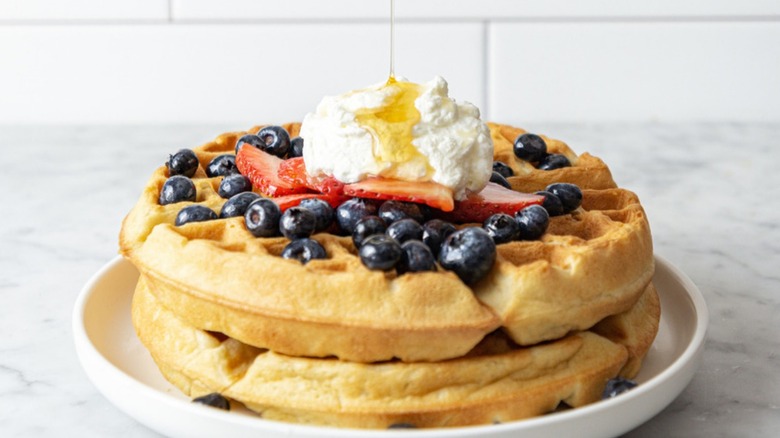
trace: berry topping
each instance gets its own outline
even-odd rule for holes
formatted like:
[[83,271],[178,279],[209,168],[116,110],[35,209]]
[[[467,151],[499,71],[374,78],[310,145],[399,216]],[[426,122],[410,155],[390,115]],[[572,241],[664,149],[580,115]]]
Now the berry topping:
[[546,191],[558,197],[561,202],[564,213],[570,213],[578,208],[582,202],[582,192],[577,185],[568,183],[555,183],[547,186],[545,190]]
[[539,205],[531,205],[518,212],[515,216],[515,220],[518,225],[518,233],[517,238],[520,240],[537,240],[543,235],[546,230],[549,223],[549,215],[546,209]]
[[302,186],[324,194],[331,194],[336,195],[341,194],[344,184],[332,177],[311,177],[306,171],[305,164],[302,156],[285,160],[280,163],[278,174],[279,179],[293,186]]
[[401,258],[402,250],[400,244],[390,237],[386,235],[373,235],[365,240],[359,250],[359,255],[363,264],[370,269],[375,270],[389,270],[393,268]]
[[401,246],[402,252],[401,257],[396,266],[396,270],[399,275],[409,272],[436,271],[436,267],[435,258],[429,247],[419,240],[410,240],[405,242]]
[[234,173],[223,178],[218,189],[218,194],[224,198],[229,198],[235,195],[244,192],[252,191],[252,182],[246,177],[239,173]]
[[262,140],[257,135],[253,134],[246,134],[238,139],[236,145],[235,151],[237,155],[241,148],[246,144],[253,146],[255,148],[260,149],[264,144]]
[[252,183],[253,187],[263,194],[270,196],[281,196],[307,192],[307,187],[294,185],[280,179],[278,175],[280,163],[285,162],[277,157],[264,152],[248,145],[243,145],[236,156],[236,165],[240,172],[248,178]]
[[242,216],[244,215],[250,203],[260,198],[260,195],[253,192],[243,192],[233,196],[223,204],[219,217],[224,218]]
[[175,220],[175,225],[180,226],[192,222],[199,222],[211,220],[218,218],[217,214],[209,208],[201,205],[191,205],[181,209],[178,213]]
[[423,241],[431,250],[434,255],[438,256],[441,244],[449,235],[456,231],[455,225],[440,219],[433,219],[423,223]]
[[364,198],[407,201],[423,204],[445,211],[452,211],[454,206],[452,190],[442,185],[432,182],[412,182],[382,178],[369,178],[356,183],[345,185],[343,189],[345,195]]
[[395,423],[388,426],[388,429],[415,429],[417,428],[414,424],[410,423]]
[[263,128],[257,133],[257,137],[259,137],[262,143],[259,147],[266,152],[280,158],[285,157],[288,153],[291,141],[289,134],[283,127],[272,125]]
[[318,199],[328,204],[333,208],[337,207],[343,203],[346,198],[341,197],[311,193],[306,193],[302,194],[298,194],[288,195],[271,198],[278,205],[283,212],[288,208],[299,205],[305,200],[310,199]]
[[513,216],[503,213],[499,213],[491,216],[483,223],[483,228],[490,236],[496,244],[506,243],[516,239],[519,229],[518,225]]
[[365,200],[357,198],[352,198],[339,205],[336,210],[336,219],[341,229],[347,234],[351,235],[357,222],[367,216],[376,215],[378,210],[377,205],[369,200]]
[[514,153],[516,157],[522,160],[532,162],[540,162],[547,154],[547,146],[544,140],[538,135],[530,133],[520,134],[515,141],[514,146]]
[[315,216],[316,221],[315,232],[322,232],[329,228],[333,222],[334,218],[334,210],[333,206],[323,199],[317,198],[308,198],[300,201],[299,205],[311,211]]
[[410,240],[422,240],[423,234],[423,229],[421,225],[413,219],[407,218],[396,221],[387,227],[386,234],[401,244]]
[[424,222],[425,216],[420,204],[393,200],[388,200],[381,204],[378,211],[379,215],[386,223],[390,224],[399,220],[407,218],[413,219],[420,223]]
[[292,240],[282,251],[281,256],[286,259],[293,259],[305,264],[313,259],[325,259],[327,255],[325,250],[319,242],[310,238],[302,238],[300,239]]
[[302,137],[298,136],[291,139],[290,149],[288,153],[288,157],[291,158],[298,157],[302,157],[303,151],[304,141]]
[[558,216],[564,214],[564,210],[563,205],[561,201],[557,196],[550,192],[546,191],[537,191],[536,194],[544,197],[541,205],[545,208],[550,216]]
[[192,177],[195,173],[199,165],[197,156],[191,149],[182,149],[174,154],[169,156],[169,160],[165,163],[168,170],[169,176],[179,175],[183,175],[187,177]]
[[298,206],[289,208],[283,213],[279,222],[279,229],[284,236],[291,240],[299,239],[308,237],[312,235],[316,226],[316,217],[314,213],[303,207]]
[[279,231],[279,221],[281,216],[281,212],[277,204],[271,200],[266,198],[261,198],[254,201],[248,206],[244,216],[247,229],[256,237],[272,237],[277,235]]
[[160,205],[164,205],[186,201],[196,201],[196,189],[192,180],[185,176],[181,175],[176,175],[167,179],[163,185],[158,200]]
[[224,154],[218,156],[211,160],[206,168],[206,173],[208,177],[226,176],[238,172],[235,160],[235,155],[231,154]]
[[637,386],[636,382],[632,380],[619,377],[618,378],[610,379],[607,383],[605,388],[602,394],[602,399],[612,398],[620,394],[630,390]]
[[211,393],[193,399],[192,402],[201,404],[213,407],[220,409],[230,411],[230,404],[228,399],[218,393]]
[[442,244],[439,255],[439,262],[443,268],[453,271],[466,285],[473,285],[486,276],[493,266],[496,256],[496,246],[491,237],[482,228],[474,227],[468,227],[452,233]]
[[356,248],[360,248],[365,240],[369,237],[379,234],[384,234],[386,230],[386,225],[384,220],[377,216],[366,216],[355,224],[354,230],[352,234],[352,239]]
[[541,170],[552,170],[571,166],[570,162],[566,156],[559,154],[549,154],[542,159],[538,164],[537,168]]
[[514,171],[506,163],[499,161],[494,161],[492,168],[494,172],[497,172],[505,178],[510,178],[508,177],[514,176]]
[[495,171],[492,172],[492,173],[489,181],[500,185],[508,189],[512,188],[510,183],[508,182],[506,178],[499,173]]
[[445,218],[453,222],[475,222],[482,223],[490,216],[497,213],[504,213],[512,215],[519,210],[528,205],[541,203],[543,199],[541,196],[533,195],[514,191],[506,188],[494,183],[488,183],[484,189],[478,193],[469,194],[466,199],[456,202],[455,210],[445,215]]

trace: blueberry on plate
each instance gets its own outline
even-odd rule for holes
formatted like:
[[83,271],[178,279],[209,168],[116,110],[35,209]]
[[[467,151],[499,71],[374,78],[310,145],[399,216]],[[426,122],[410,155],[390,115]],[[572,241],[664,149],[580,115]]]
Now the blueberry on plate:
[[394,423],[390,425],[389,424],[388,429],[415,429],[417,428],[414,424],[410,423]]
[[287,155],[290,148],[291,139],[288,132],[282,126],[271,125],[261,129],[257,134],[261,141],[260,149],[272,155],[283,158]]
[[192,177],[195,173],[199,165],[197,155],[190,149],[182,149],[174,154],[169,156],[169,159],[166,163],[166,167],[168,168],[169,176],[179,175],[183,175],[187,177]]
[[175,225],[180,226],[192,222],[199,222],[217,219],[218,217],[214,211],[207,207],[200,205],[191,205],[181,209],[178,213],[175,220]]
[[334,218],[334,208],[327,202],[318,198],[308,198],[302,200],[299,204],[299,206],[308,209],[314,213],[316,220],[315,232],[322,232],[329,228],[333,222]]
[[530,162],[540,162],[547,154],[547,145],[543,138],[535,134],[529,133],[519,135],[514,143],[513,151],[516,157],[522,160]]
[[409,272],[436,271],[436,263],[435,258],[429,247],[419,240],[408,240],[401,245],[402,253],[400,258],[396,266],[396,270],[399,275]]
[[570,213],[578,208],[581,204],[583,195],[581,190],[577,185],[568,183],[555,183],[547,186],[545,190],[546,191],[551,193],[558,197],[561,202],[564,214]]
[[434,255],[438,256],[440,250],[441,244],[448,236],[457,230],[453,224],[440,219],[431,219],[423,224],[423,235],[422,240],[431,250]]
[[371,236],[379,234],[384,234],[386,230],[386,226],[385,221],[378,216],[366,216],[355,225],[352,237],[353,242],[356,248],[360,248],[366,239]]
[[370,269],[375,270],[389,270],[395,267],[401,257],[402,251],[400,244],[398,242],[386,235],[374,235],[367,238],[363,243],[359,250],[359,256],[363,264]]
[[314,259],[325,259],[327,255],[325,250],[319,242],[310,238],[301,238],[292,241],[286,245],[281,254],[282,258],[297,260],[302,263],[305,264]]
[[409,240],[422,240],[423,236],[423,228],[415,219],[405,218],[397,221],[389,225],[385,233],[390,237],[396,240],[400,244],[401,244]]
[[492,167],[493,171],[498,173],[505,178],[508,178],[514,176],[514,172],[511,167],[510,167],[505,163],[501,161],[494,161]]
[[316,217],[313,212],[303,207],[298,206],[288,208],[281,216],[279,223],[279,229],[284,236],[291,240],[306,238],[312,235],[316,227]]
[[486,219],[483,224],[483,228],[490,236],[496,244],[506,243],[516,239],[519,230],[519,226],[513,217],[507,214],[501,213],[497,213]]
[[290,142],[290,148],[288,152],[288,158],[302,157],[303,151],[304,141],[302,137],[298,136],[291,139]]
[[201,404],[213,407],[220,409],[230,411],[230,404],[228,399],[218,393],[210,393],[193,399],[192,402]]
[[563,205],[561,201],[557,196],[550,192],[546,191],[539,191],[535,193],[544,197],[542,205],[547,211],[550,217],[564,215],[564,210]]
[[245,213],[250,203],[260,198],[259,194],[252,192],[242,192],[231,197],[222,206],[219,217],[224,218],[240,216],[244,216]]
[[443,268],[454,272],[466,285],[473,285],[486,276],[492,268],[496,258],[496,245],[488,233],[481,228],[475,227],[468,227],[452,233],[442,244],[439,255],[439,262]]
[[425,215],[419,204],[411,202],[407,202],[395,200],[388,200],[381,204],[378,210],[378,215],[388,224],[392,224],[392,223],[402,219],[409,218],[413,219],[419,223],[423,223]]
[[511,185],[506,178],[499,173],[495,171],[492,172],[492,173],[489,181],[500,185],[508,189],[512,189]]
[[270,237],[277,236],[279,232],[279,221],[281,217],[281,211],[277,204],[273,201],[267,198],[259,198],[248,205],[244,216],[245,220],[245,224],[249,232],[256,237]]
[[244,192],[248,192],[252,190],[252,183],[247,177],[239,173],[234,173],[223,178],[218,189],[218,194],[223,198],[229,198],[237,194]]
[[549,215],[546,209],[539,205],[531,205],[519,211],[515,215],[515,220],[518,225],[518,230],[517,239],[522,240],[538,240],[545,232],[549,223]]
[[352,198],[339,205],[336,209],[336,219],[340,227],[344,233],[351,235],[357,222],[367,216],[376,215],[378,210],[376,203],[366,200],[358,198]]
[[618,377],[608,381],[604,390],[602,394],[602,399],[612,398],[620,394],[630,390],[637,386],[637,384],[634,380]]
[[185,176],[181,175],[176,175],[167,179],[163,185],[160,193],[158,201],[160,205],[166,205],[186,201],[196,201],[196,189],[192,180]]
[[537,168],[541,170],[551,170],[558,169],[571,166],[571,163],[567,157],[563,155],[559,154],[549,154],[542,159],[538,164]]
[[235,155],[231,154],[223,154],[216,157],[210,161],[206,168],[206,173],[208,177],[226,176],[235,173],[239,172],[236,165],[235,159]]

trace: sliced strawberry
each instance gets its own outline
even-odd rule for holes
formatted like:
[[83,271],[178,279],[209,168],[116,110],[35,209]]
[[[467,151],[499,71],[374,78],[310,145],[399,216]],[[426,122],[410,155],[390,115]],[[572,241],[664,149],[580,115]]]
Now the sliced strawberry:
[[313,193],[305,193],[303,194],[295,194],[272,198],[271,198],[280,208],[282,212],[290,208],[298,205],[305,199],[317,198],[326,201],[334,208],[336,208],[349,198],[337,195],[329,195]]
[[236,163],[238,170],[250,180],[257,191],[269,196],[282,196],[291,194],[302,193],[309,191],[306,185],[297,185],[280,179],[278,175],[280,166],[283,160],[245,143],[238,152],[236,156]]
[[425,204],[443,211],[451,211],[454,207],[454,203],[452,190],[445,186],[434,182],[411,182],[375,177],[344,186],[343,191],[345,195],[364,198],[400,200]]
[[302,157],[295,157],[283,161],[280,166],[279,171],[279,178],[293,185],[303,185],[317,192],[336,195],[342,192],[344,184],[333,177],[313,177],[308,174]]
[[444,216],[450,221],[460,223],[477,222],[481,223],[493,214],[504,213],[512,215],[528,205],[541,204],[544,198],[541,196],[513,191],[495,183],[489,182],[481,192],[469,194],[465,200],[455,202],[454,210]]

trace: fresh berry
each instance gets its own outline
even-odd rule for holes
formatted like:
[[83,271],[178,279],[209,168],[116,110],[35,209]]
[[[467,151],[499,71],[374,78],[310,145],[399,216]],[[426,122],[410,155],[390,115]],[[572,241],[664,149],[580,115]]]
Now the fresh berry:
[[442,244],[439,255],[439,262],[443,268],[453,271],[466,285],[473,285],[486,276],[491,269],[496,259],[496,246],[491,237],[482,228],[474,227],[467,227],[451,234]]
[[336,219],[341,229],[347,234],[351,235],[357,222],[367,216],[377,215],[378,207],[373,201],[356,198],[352,198],[339,205],[336,211]]
[[288,153],[288,158],[302,157],[303,151],[304,141],[302,137],[298,136],[291,139],[290,149]]
[[304,200],[311,199],[318,199],[323,201],[328,204],[333,208],[335,208],[342,204],[347,198],[335,196],[311,193],[305,193],[299,194],[288,195],[271,198],[278,205],[283,212],[288,208],[300,205]]
[[500,185],[508,189],[512,189],[511,185],[504,176],[503,176],[499,173],[495,171],[492,172],[492,173],[489,181]]
[[503,213],[499,213],[491,216],[483,222],[483,228],[490,236],[496,244],[506,243],[516,239],[519,229],[518,225],[513,216]]
[[431,250],[434,255],[438,256],[441,244],[449,235],[456,231],[455,225],[440,219],[433,219],[423,223],[423,236],[422,240]]
[[541,205],[546,209],[550,216],[558,216],[564,214],[564,210],[563,205],[560,199],[554,194],[550,192],[546,191],[537,191],[536,194],[544,197]]
[[393,269],[401,257],[402,250],[400,244],[390,237],[386,235],[374,235],[365,240],[359,250],[359,255],[363,264],[370,269],[375,270],[388,270]]
[[279,179],[293,186],[304,186],[319,193],[336,195],[341,194],[344,184],[332,177],[327,176],[317,177],[316,178],[309,175],[306,170],[304,161],[302,157],[296,157],[285,160],[280,163],[278,174]]
[[356,223],[352,235],[352,239],[356,248],[360,248],[365,240],[369,237],[379,234],[384,234],[386,230],[386,222],[378,216],[367,216]]
[[514,172],[511,167],[510,167],[505,163],[501,161],[494,161],[492,168],[494,172],[497,172],[505,178],[508,178],[514,176]]
[[234,173],[223,178],[218,189],[218,194],[224,198],[229,198],[235,195],[244,192],[252,191],[252,182],[246,177],[239,173]]
[[625,378],[617,377],[608,381],[604,390],[602,394],[602,399],[612,398],[620,394],[628,391],[632,389],[638,385],[635,381]]
[[325,259],[327,255],[325,250],[319,242],[310,238],[301,238],[292,241],[286,245],[281,254],[282,257],[286,259],[293,259],[305,264],[313,259]]
[[423,229],[421,225],[413,219],[407,218],[396,221],[387,227],[386,234],[401,244],[409,240],[422,240],[423,234]]
[[278,235],[279,229],[279,221],[281,217],[281,212],[277,204],[268,198],[261,198],[254,201],[248,206],[244,216],[247,229],[256,237],[272,237]]
[[415,429],[417,428],[414,424],[410,423],[394,423],[390,425],[389,424],[388,429]]
[[381,204],[378,211],[379,216],[388,224],[395,222],[402,219],[409,218],[413,219],[420,223],[425,222],[425,216],[419,204],[393,200],[388,200]]
[[246,210],[250,203],[260,198],[260,195],[253,192],[243,192],[230,197],[223,205],[219,217],[222,218],[244,216]]
[[537,168],[541,170],[552,170],[571,166],[570,162],[566,156],[559,154],[549,154],[542,159],[538,164]]
[[402,252],[401,257],[396,266],[396,270],[399,275],[409,272],[436,271],[436,267],[435,258],[429,247],[419,240],[410,240],[405,242],[401,246]]
[[220,409],[230,411],[230,404],[228,399],[218,393],[211,393],[193,399],[192,402],[201,404],[213,407]]
[[235,154],[222,154],[211,160],[206,168],[206,173],[208,177],[226,176],[234,173],[238,173],[235,160]]
[[192,180],[185,176],[181,175],[176,175],[167,179],[163,185],[159,197],[159,204],[164,205],[186,201],[196,201],[196,189]]
[[449,221],[462,223],[473,222],[482,223],[490,216],[497,213],[504,213],[512,215],[517,211],[529,205],[542,203],[542,196],[528,194],[514,191],[506,188],[494,183],[488,183],[481,192],[469,194],[464,200],[456,202],[455,210],[442,216]]
[[315,216],[316,221],[315,232],[321,232],[327,230],[333,222],[334,218],[334,207],[326,201],[320,198],[308,198],[301,200],[299,205],[311,211]]
[[316,226],[316,218],[313,212],[303,207],[298,206],[289,208],[283,213],[279,222],[279,229],[284,236],[291,240],[309,237],[313,234]]
[[256,135],[261,139],[263,143],[260,148],[266,152],[281,158],[285,157],[288,153],[291,141],[289,134],[283,127],[273,125],[262,128]]
[[175,220],[175,225],[180,226],[192,222],[199,222],[211,220],[218,218],[217,214],[209,208],[201,205],[191,205],[181,209],[178,213]]
[[253,187],[262,193],[269,196],[281,196],[307,192],[308,188],[304,186],[296,186],[282,180],[278,177],[279,167],[284,160],[264,152],[254,147],[247,145],[243,145],[236,156],[236,165],[240,172],[248,178],[252,183]]
[[182,149],[174,154],[169,156],[169,160],[165,163],[168,170],[169,176],[179,175],[183,175],[187,177],[192,177],[195,173],[199,164],[196,154],[191,149]]
[[517,238],[520,240],[538,240],[545,232],[549,223],[549,215],[546,209],[539,205],[531,205],[518,212],[515,216],[515,220],[518,225],[518,231]]
[[264,144],[261,138],[254,134],[246,134],[238,139],[236,145],[235,150],[236,156],[245,143],[252,146],[255,148],[260,149]]
[[540,162],[547,154],[547,146],[543,138],[535,134],[530,133],[526,133],[519,136],[515,141],[513,150],[516,157],[522,160],[530,162]]
[[357,183],[345,185],[343,189],[345,195],[364,198],[407,201],[428,205],[446,212],[453,210],[454,204],[452,190],[445,186],[434,182],[412,182],[382,178],[369,178]]
[[564,214],[570,213],[578,208],[581,204],[583,195],[581,190],[577,185],[568,183],[555,183],[547,186],[545,190],[546,191],[551,193],[558,197],[562,205]]

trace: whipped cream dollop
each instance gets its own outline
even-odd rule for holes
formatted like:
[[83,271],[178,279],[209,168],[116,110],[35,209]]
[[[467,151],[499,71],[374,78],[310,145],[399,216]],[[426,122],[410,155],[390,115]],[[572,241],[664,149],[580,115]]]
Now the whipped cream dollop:
[[354,183],[373,176],[420,182],[432,181],[452,189],[455,199],[462,199],[468,191],[477,193],[487,184],[492,172],[493,145],[488,127],[480,118],[479,108],[467,102],[460,103],[449,97],[447,81],[437,76],[428,83],[419,84],[391,78],[388,82],[336,96],[324,97],[315,112],[305,115],[300,133],[304,141],[303,157],[308,173],[314,176],[323,175],[332,176],[345,183]]

